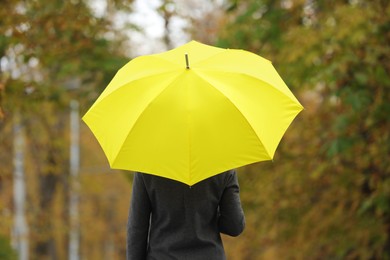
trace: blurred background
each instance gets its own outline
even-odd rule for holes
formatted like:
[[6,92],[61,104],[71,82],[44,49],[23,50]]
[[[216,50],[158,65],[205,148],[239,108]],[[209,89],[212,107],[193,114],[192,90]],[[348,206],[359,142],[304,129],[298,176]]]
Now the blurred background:
[[110,170],[105,156],[91,133],[80,119],[120,67],[136,56],[168,50],[193,39],[221,47],[246,49],[271,60],[283,79],[305,107],[290,127],[278,148],[273,162],[263,162],[238,169],[242,200],[247,223],[244,233],[236,238],[223,237],[228,259],[390,259],[390,2],[385,0],[112,0],[1,0],[0,5],[0,259],[125,259],[126,224],[131,191],[132,173]]

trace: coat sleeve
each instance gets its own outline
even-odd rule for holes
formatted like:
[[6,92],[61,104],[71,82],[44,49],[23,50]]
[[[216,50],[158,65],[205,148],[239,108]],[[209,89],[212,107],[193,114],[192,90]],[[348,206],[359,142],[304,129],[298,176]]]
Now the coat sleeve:
[[243,210],[241,204],[239,192],[239,187],[238,180],[236,172],[233,170],[229,171],[226,177],[226,182],[227,184],[221,198],[219,206],[219,213],[220,213],[218,221],[219,231],[222,233],[232,236],[237,236],[243,232],[245,225],[245,219]]
[[149,197],[144,183],[143,178],[141,173],[135,173],[134,178],[133,184],[132,195],[129,212],[127,227],[127,260],[142,260],[146,259],[147,248],[148,244],[148,238],[149,228],[151,209],[151,205]]

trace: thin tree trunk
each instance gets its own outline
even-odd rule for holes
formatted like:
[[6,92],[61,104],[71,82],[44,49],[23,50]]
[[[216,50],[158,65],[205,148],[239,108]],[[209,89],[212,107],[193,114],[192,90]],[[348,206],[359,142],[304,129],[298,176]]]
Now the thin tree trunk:
[[13,245],[17,252],[19,260],[27,260],[29,254],[28,250],[29,246],[28,235],[28,226],[26,220],[25,212],[26,192],[25,183],[24,160],[24,152],[25,146],[23,126],[20,121],[20,115],[17,111],[14,117],[14,125],[13,130],[14,138],[14,142],[13,146],[14,150],[14,160],[13,158],[14,170],[13,195],[14,199],[14,217],[13,240]]
[[69,206],[69,218],[70,222],[69,243],[69,260],[79,260],[80,235],[79,214],[79,171],[80,160],[79,143],[79,106],[78,101],[72,100],[70,104],[71,111],[70,114],[70,184],[69,197],[70,195]]

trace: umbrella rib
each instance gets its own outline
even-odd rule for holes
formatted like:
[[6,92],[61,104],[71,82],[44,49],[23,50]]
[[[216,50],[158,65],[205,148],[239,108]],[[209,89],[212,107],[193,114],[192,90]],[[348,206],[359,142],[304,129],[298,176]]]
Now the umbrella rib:
[[[289,98],[301,108],[303,108],[302,106],[296,98],[292,93],[290,89],[287,89],[291,94],[294,98],[293,99],[289,96],[284,93],[284,92],[277,88],[273,87],[273,85],[266,81],[260,78],[254,76],[250,74],[244,72],[226,71],[225,71],[221,73],[235,74],[241,75],[247,77],[260,81],[269,87],[273,88],[276,91]],[[222,72],[221,71],[216,69],[212,70],[214,69],[203,69],[200,71],[207,73],[207,71],[215,72],[220,73]],[[196,74],[200,76],[198,73]],[[207,81],[207,80],[203,78],[203,79]]]
[[288,98],[289,98],[296,104],[301,108],[303,108],[302,106],[293,94],[290,89],[287,88],[288,92],[289,91],[293,98],[292,98],[288,95],[279,89],[274,87],[273,86],[273,85],[266,81],[260,78],[254,76],[250,74],[245,73],[241,73],[241,74],[250,78],[252,78],[258,80],[262,82],[269,87],[273,88],[275,90]]
[[[265,147],[263,143],[260,139],[253,127],[252,125],[246,117],[240,110],[234,102],[224,93],[217,88],[212,84],[208,84],[211,86],[229,101],[238,112],[240,114],[241,114],[244,119],[250,127],[250,128],[254,133],[259,142],[264,148],[271,160],[272,158],[272,156],[271,158],[270,153],[267,148],[268,147]],[[207,79],[197,73],[195,74],[202,79],[204,81],[208,83]]]
[[113,90],[103,97],[104,92],[101,94],[95,102],[90,108],[91,109],[97,104],[98,104],[100,100],[104,98],[105,99],[107,98],[119,90],[125,87],[127,86],[125,85],[131,84],[138,81],[144,80],[148,78],[162,75],[171,73],[175,71],[176,70],[168,70],[170,71],[166,71],[154,74],[147,75],[133,80],[127,82],[117,87]]
[[135,127],[139,121],[138,119],[142,116],[153,101],[155,100],[167,90],[174,82],[178,80],[182,74],[183,73],[179,73],[179,74],[175,76],[168,85],[161,90],[158,94],[154,96],[155,97],[149,100],[151,101],[146,104],[148,105],[145,105],[141,112],[138,116],[133,125],[124,139],[120,148],[115,156],[112,164],[114,165],[120,151],[122,150],[123,146],[130,135],[132,131]]
[[[212,67],[204,69],[199,68],[202,63],[211,60],[217,56],[222,55],[222,56],[226,54],[226,52],[233,52],[231,51],[237,52],[244,53],[242,54],[253,56],[257,59],[262,59],[270,64],[277,74],[278,74],[276,70],[273,66],[271,61],[263,57],[251,52],[245,51],[247,50],[237,49],[224,49],[224,51],[218,52],[197,63],[198,70],[205,71],[210,71],[221,72],[221,70],[222,69],[216,68],[212,68]],[[271,86],[274,85],[270,83],[259,77],[250,74],[244,71],[238,71],[238,72],[234,70],[230,71],[228,70],[224,67],[222,71],[227,72],[231,74],[239,74],[254,78],[263,82]],[[298,103],[300,106],[299,102],[292,93],[290,89],[289,90],[287,86],[287,90],[291,92],[291,96],[293,97],[294,102]],[[282,90],[276,89],[279,91],[283,93],[283,95],[287,95],[281,91]]]
[[[240,110],[234,102],[230,99],[228,95],[227,95],[218,88],[213,85],[215,84],[210,84],[210,85],[228,99],[243,117],[254,132],[259,141],[263,146],[267,153],[270,157],[271,160],[273,158],[269,155],[271,154],[268,150],[263,144],[263,142],[261,142],[260,138],[256,133],[252,125],[242,112]],[[282,91],[274,87],[269,83],[263,80],[246,73],[242,72],[229,72],[229,74],[238,74],[257,80],[261,81],[266,86],[276,91],[282,95],[288,98],[291,98],[287,95]],[[301,111],[303,108],[299,101],[298,102],[294,96],[295,99],[291,99],[296,105],[296,107],[297,111]],[[202,70],[202,73],[195,73],[206,82],[209,82],[206,77],[202,76],[203,72],[206,72],[206,70]],[[210,71],[214,71],[219,72],[221,71],[215,70],[207,70]]]
[[[191,155],[192,148],[191,144],[192,136],[191,127],[188,127],[188,149],[189,147],[188,154],[188,179],[190,182],[191,178],[190,173],[192,172],[191,165],[192,153]],[[187,113],[187,125],[189,125],[191,121],[190,117],[190,113]],[[187,87],[187,112],[188,110],[188,101],[190,97],[189,96],[189,92]],[[191,184],[190,187],[192,186]]]
[[[282,91],[279,89],[274,87],[269,83],[259,78],[253,76],[253,75],[242,72],[230,72],[228,73],[234,74],[238,74],[257,80],[261,81],[266,86],[276,91],[282,95],[288,98],[297,105],[296,106],[297,111],[302,111],[303,107],[295,97],[292,99]],[[243,116],[250,126],[253,131],[255,131],[253,127],[247,119],[241,112],[233,101],[226,95],[217,88],[212,84],[211,84],[215,89],[223,94],[234,106]],[[197,73],[198,76],[202,77],[203,80],[208,81],[205,78]],[[268,155],[270,155],[270,153],[266,147],[264,146],[266,150]],[[256,135],[259,139],[260,143],[263,144],[257,134]],[[217,70],[213,71],[219,72],[221,72]],[[269,159],[272,159],[271,155]]]

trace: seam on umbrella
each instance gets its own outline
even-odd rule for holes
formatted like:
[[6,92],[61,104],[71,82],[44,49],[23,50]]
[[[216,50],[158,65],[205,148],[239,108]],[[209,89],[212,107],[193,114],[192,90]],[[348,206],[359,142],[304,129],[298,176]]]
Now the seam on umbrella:
[[186,102],[187,116],[188,134],[188,149],[189,147],[188,156],[188,181],[191,182],[191,185],[189,185],[190,187],[193,185],[192,182],[191,174],[190,173],[192,172],[191,161],[192,156],[191,151],[192,151],[191,140],[192,135],[191,128],[189,125],[190,124],[189,101],[189,88],[187,85],[187,104]]
[[109,93],[104,97],[101,99],[100,100],[100,96],[104,94],[104,91],[101,93],[97,99],[92,105],[89,109],[90,110],[94,107],[102,100],[107,98],[120,89],[121,89],[127,86],[126,85],[142,80],[152,77],[159,76],[166,74],[168,74],[173,72],[177,69],[170,69],[172,70],[165,71],[158,73],[141,77],[127,82],[121,85],[114,90]]
[[[274,87],[269,83],[263,80],[253,76],[244,72],[227,72],[230,74],[238,74],[247,77],[257,80],[261,81],[263,83],[267,86],[279,93],[280,93],[287,98],[293,102],[297,105],[296,110],[298,113],[303,110],[303,107],[296,98],[292,93],[293,97],[294,96],[295,100],[290,98],[290,97],[281,91],[277,88]],[[226,96],[226,95],[213,85],[209,84],[210,85],[225,96],[236,108],[243,116],[248,123],[254,131],[253,127],[247,119],[241,112],[231,99]],[[208,82],[203,76],[197,73],[195,73],[205,81]],[[222,71],[214,70],[208,70],[209,71],[221,72]],[[205,72],[208,71],[203,69],[199,71]],[[268,150],[264,147],[266,150],[268,155],[270,154]],[[272,159],[271,155],[269,159]],[[291,90],[287,89],[291,92],[292,94]],[[263,144],[260,140],[261,144]]]
[[[239,72],[229,71],[224,72],[216,69],[197,69],[203,73],[207,73],[208,71],[213,72],[222,73],[226,73],[240,75],[244,76],[260,81],[270,87],[276,91],[280,93],[288,98],[301,108],[303,109],[303,107],[298,100],[291,91],[288,87],[287,87],[295,99],[296,100],[292,99],[282,91],[279,89],[275,87],[273,87],[273,85],[268,82],[264,80],[247,73],[243,72]],[[207,80],[203,78],[200,74],[196,73],[198,75],[204,80],[207,81]]]
[[239,73],[250,78],[258,80],[264,83],[265,84],[278,92],[279,92],[284,96],[285,96],[292,101],[302,109],[303,109],[303,107],[295,96],[292,92],[288,87],[286,84],[287,90],[290,91],[291,95],[295,98],[294,99],[290,99],[292,98],[284,93],[284,92],[277,88],[273,87],[273,85],[266,81],[262,79],[256,77],[250,74],[248,74],[244,72],[245,73]]
[[264,149],[269,157],[270,157],[270,161],[272,158],[272,156],[270,156],[270,152],[268,150],[264,145],[260,138],[257,134],[252,125],[246,117],[232,100],[212,84],[210,83],[203,77],[197,73],[195,73],[197,76],[207,83],[217,91],[231,103],[234,107],[242,116],[250,127],[250,128],[253,132],[255,135],[257,139]]
[[[245,50],[239,49],[224,49],[224,51],[214,54],[199,62],[199,65],[202,65],[202,62],[205,62],[210,59],[214,58],[219,55],[224,55],[226,51],[227,52],[231,52],[233,51],[238,52],[242,52],[253,57],[258,59],[262,59],[267,62],[269,62],[272,67],[275,71],[277,75],[281,78],[280,76],[273,65],[271,61],[261,56],[251,52]],[[230,73],[231,74],[239,74],[254,78],[263,82],[271,86],[272,86],[272,84],[258,77],[257,77],[245,72],[227,71],[225,70],[227,69],[222,69],[225,71]],[[221,72],[221,69],[215,68],[203,68],[200,66],[195,69],[197,69],[201,71],[210,71]],[[288,87],[287,88],[291,93],[294,98],[298,101],[298,105],[302,106]],[[286,95],[287,94],[283,93],[280,89],[274,88],[279,91],[284,95]],[[296,103],[295,100],[291,99]]]
[[117,160],[118,155],[122,149],[125,142],[128,138],[130,135],[130,134],[137,124],[138,124],[139,120],[139,119],[150,106],[150,104],[166,91],[172,84],[178,80],[183,73],[184,72],[180,73],[175,77],[172,80],[168,85],[167,83],[167,87],[163,88],[164,89],[153,98],[149,101],[147,105],[145,105],[141,112],[138,116],[130,130],[129,130],[120,147],[118,150],[117,154],[114,156],[113,165],[114,165],[116,160]]
[[[100,100],[96,100],[86,113],[82,118],[84,121],[84,117],[86,117],[90,111],[92,111],[94,107],[98,105],[101,101],[108,98],[114,94],[115,93],[121,90],[126,87],[126,85],[142,80],[143,80],[146,78],[157,76],[162,76],[160,75],[168,74],[174,72],[174,70],[171,70],[171,71],[159,73],[160,74],[151,75],[147,75],[149,76],[139,78],[135,80],[129,82],[123,85],[122,85],[110,93],[99,101]],[[108,160],[111,167],[114,165],[120,150],[121,150],[123,146],[123,142],[118,151],[112,158],[112,163],[110,159]],[[176,80],[178,76],[175,77],[174,76],[171,83],[175,81]],[[125,140],[127,139],[128,135],[126,135],[124,139]],[[144,107],[150,106],[148,105],[150,104],[149,102],[147,106]],[[156,96],[157,97],[159,94],[156,95]],[[141,111],[140,116],[142,113]],[[132,126],[134,127],[135,124]]]

